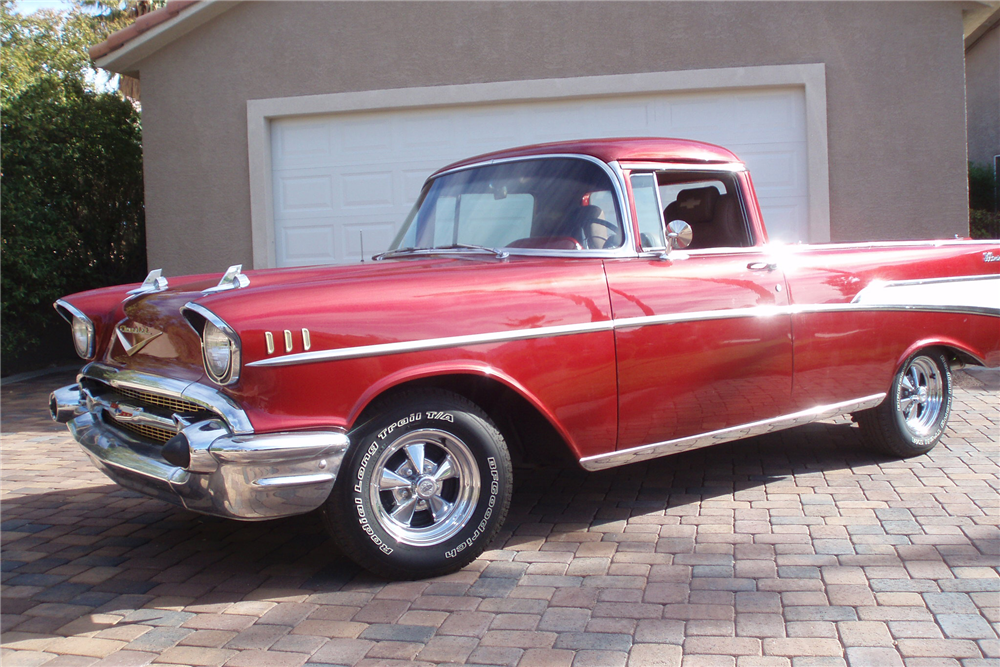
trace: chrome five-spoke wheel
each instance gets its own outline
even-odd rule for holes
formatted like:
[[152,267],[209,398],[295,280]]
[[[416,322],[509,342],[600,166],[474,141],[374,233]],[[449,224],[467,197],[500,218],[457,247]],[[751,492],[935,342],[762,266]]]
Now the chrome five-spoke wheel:
[[480,494],[480,476],[474,457],[466,444],[450,433],[434,429],[425,429],[409,433],[395,441],[381,453],[375,465],[370,486],[370,500],[380,525],[399,542],[416,546],[440,543],[452,537],[465,525],[474,510]]
[[465,397],[441,389],[427,388],[391,394],[372,405],[362,423],[351,435],[352,445],[342,464],[334,489],[324,506],[324,517],[339,549],[362,566],[388,579],[404,579],[437,576],[458,570],[476,558],[486,548],[502,525],[510,502],[512,486],[511,460],[504,438],[486,413]]
[[915,436],[926,436],[938,422],[944,398],[944,384],[941,374],[935,361],[925,356],[918,356],[912,360],[902,373],[898,384],[897,405],[906,429]]
[[911,356],[903,363],[894,378],[886,399],[875,408],[854,414],[866,441],[875,448],[887,454],[904,457],[916,456],[930,451],[942,437],[949,417],[952,398],[951,375],[948,358],[941,352],[934,349],[926,349]]

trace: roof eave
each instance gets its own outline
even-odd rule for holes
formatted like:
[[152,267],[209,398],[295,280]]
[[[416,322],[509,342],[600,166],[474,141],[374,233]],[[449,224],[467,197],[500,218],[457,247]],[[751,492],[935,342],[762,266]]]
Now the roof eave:
[[152,28],[126,43],[121,47],[93,61],[98,67],[117,73],[139,78],[138,63],[170,43],[235,6],[240,1],[224,0],[204,0],[186,9],[170,19]]
[[1000,2],[993,0],[970,3],[964,3],[963,14],[964,46],[967,50],[972,46],[987,32],[1000,21]]

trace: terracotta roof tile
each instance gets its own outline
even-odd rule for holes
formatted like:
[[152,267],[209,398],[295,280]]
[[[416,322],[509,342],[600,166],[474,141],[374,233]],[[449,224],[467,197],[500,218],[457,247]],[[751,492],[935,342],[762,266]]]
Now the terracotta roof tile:
[[90,57],[95,61],[122,47],[127,43],[154,27],[171,19],[189,6],[196,4],[200,0],[168,0],[165,6],[147,14],[138,17],[135,22],[111,35],[103,42],[89,48]]

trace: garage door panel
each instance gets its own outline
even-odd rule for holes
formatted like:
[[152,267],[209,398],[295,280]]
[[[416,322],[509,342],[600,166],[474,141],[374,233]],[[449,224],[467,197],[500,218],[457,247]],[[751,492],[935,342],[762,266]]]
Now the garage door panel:
[[[572,139],[620,136],[669,136],[707,141],[730,148],[743,158],[753,173],[765,219],[774,238],[806,240],[808,207],[804,93],[801,87],[691,92],[364,112],[282,119],[272,121],[272,165],[276,258],[279,266],[360,260],[362,231],[367,256],[384,250],[412,207],[427,176],[441,166],[472,155],[524,144]],[[326,227],[325,236],[316,229]]]
[[328,163],[332,154],[329,123],[315,121],[293,121],[274,123],[272,130],[272,158],[275,168],[294,168]]
[[395,223],[390,221],[381,222],[344,224],[341,228],[341,234],[343,253],[338,259],[342,261],[360,261],[363,256],[367,258],[388,248],[395,235]]
[[805,204],[795,199],[773,197],[759,202],[763,211],[766,206],[766,227],[768,231],[769,241],[774,242],[794,243],[806,237],[808,231],[807,214],[807,208]]
[[299,211],[320,211],[333,212],[333,194],[332,177],[328,175],[305,175],[303,176],[286,176],[278,179],[277,198],[276,206],[280,212],[289,213]]

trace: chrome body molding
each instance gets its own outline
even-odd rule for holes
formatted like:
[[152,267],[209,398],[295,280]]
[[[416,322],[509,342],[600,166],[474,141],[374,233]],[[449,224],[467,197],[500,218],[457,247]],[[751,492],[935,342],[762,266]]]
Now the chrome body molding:
[[[894,303],[885,298],[868,297],[849,303],[821,304],[794,304],[783,306],[766,306],[676,313],[544,327],[362,346],[329,350],[319,350],[264,359],[248,363],[249,367],[281,366],[339,360],[476,345],[652,326],[691,322],[758,317],[772,317],[831,312],[903,311],[953,313],[1000,317],[1000,304],[989,305],[988,299],[1000,300],[1000,276],[976,276],[968,279],[972,284],[982,286],[964,295],[948,294],[949,303],[939,303],[929,298],[923,303]],[[954,290],[952,279],[941,279],[933,283],[949,284],[949,289]],[[877,294],[899,295],[891,290],[881,289]],[[887,283],[886,286],[897,286],[901,283]]]
[[249,277],[241,273],[242,268],[242,264],[229,266],[220,281],[216,286],[203,290],[202,294],[209,294],[227,290],[245,287],[251,283]]
[[901,281],[873,282],[858,293],[851,302],[855,305],[892,309],[923,310],[941,310],[1000,316],[1000,275],[977,275]]
[[183,468],[171,464],[162,455],[163,447],[140,440],[103,422],[97,405],[88,408],[86,393],[75,384],[52,392],[51,404],[54,420],[63,421],[97,467],[122,486],[181,506],[193,511],[227,518],[257,520],[302,514],[320,507],[332,491],[344,455],[351,442],[342,429],[287,433],[234,435],[221,420],[210,419],[186,426],[181,430],[190,450],[190,464]]
[[249,367],[281,366],[384,355],[492,343],[498,343],[536,338],[560,336],[611,330],[615,324],[610,320],[607,321],[513,330],[505,332],[465,335],[395,343],[379,344],[331,350],[319,350],[259,360],[246,364]]
[[199,383],[173,379],[132,370],[120,369],[94,362],[86,365],[81,371],[77,379],[91,378],[115,387],[148,392],[191,402],[217,414],[224,420],[228,429],[236,434],[253,433],[253,428],[245,412],[235,401],[216,389]]
[[820,406],[807,410],[783,416],[687,437],[645,445],[624,450],[582,458],[579,464],[588,471],[596,471],[651,459],[667,455],[777,431],[809,423],[841,414],[872,408],[880,404],[885,399],[886,393],[880,393],[850,401]]

